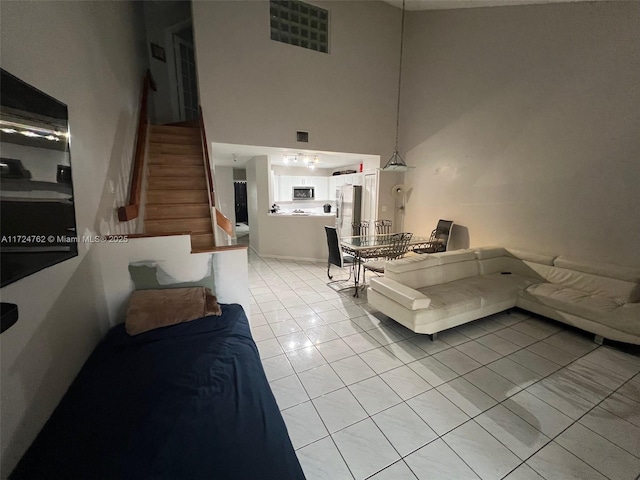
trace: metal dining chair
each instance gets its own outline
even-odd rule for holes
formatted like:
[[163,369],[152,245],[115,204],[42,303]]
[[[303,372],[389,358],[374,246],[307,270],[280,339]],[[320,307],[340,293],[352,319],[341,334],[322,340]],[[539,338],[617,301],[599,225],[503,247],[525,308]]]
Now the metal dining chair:
[[423,254],[424,253],[434,253],[443,252],[447,250],[452,228],[454,223],[453,221],[445,220],[440,219],[436,227],[432,232],[427,246],[424,248],[413,250],[417,253]]
[[352,225],[352,235],[355,236],[367,236],[369,233],[369,222],[367,221],[362,221],[360,222],[353,222]]
[[378,274],[384,274],[384,266],[386,261],[393,260],[400,258],[406,254],[413,234],[411,233],[403,232],[403,233],[388,234],[388,240],[385,244],[381,246],[376,256],[382,258],[379,260],[371,261],[362,264],[363,268],[363,280],[362,284],[366,285],[366,271],[368,270]]
[[375,220],[374,225],[375,223],[375,226],[376,234],[380,235],[381,234],[387,234],[391,233],[392,221],[387,219],[383,219],[385,220]]

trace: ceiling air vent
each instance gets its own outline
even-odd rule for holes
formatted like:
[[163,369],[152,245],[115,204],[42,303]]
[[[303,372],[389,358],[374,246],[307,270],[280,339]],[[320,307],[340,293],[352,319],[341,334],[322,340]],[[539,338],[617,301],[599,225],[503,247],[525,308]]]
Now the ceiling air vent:
[[296,134],[297,138],[297,142],[303,142],[308,143],[309,141],[309,133],[305,131],[297,131]]

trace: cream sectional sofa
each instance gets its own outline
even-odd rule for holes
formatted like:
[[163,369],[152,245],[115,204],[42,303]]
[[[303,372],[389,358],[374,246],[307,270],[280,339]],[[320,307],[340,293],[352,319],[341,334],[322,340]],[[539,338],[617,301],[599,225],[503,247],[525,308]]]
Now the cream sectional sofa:
[[368,294],[368,302],[383,313],[417,333],[431,334],[515,307],[521,308],[577,327],[595,334],[598,342],[605,338],[640,345],[640,269],[526,252],[499,247],[485,247],[426,255],[417,255],[385,263],[385,276],[371,279]]

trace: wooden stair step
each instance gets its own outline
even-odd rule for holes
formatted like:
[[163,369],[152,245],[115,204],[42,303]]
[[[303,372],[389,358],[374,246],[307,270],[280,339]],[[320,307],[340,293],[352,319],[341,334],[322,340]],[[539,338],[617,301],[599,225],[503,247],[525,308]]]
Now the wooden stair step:
[[183,166],[204,166],[202,154],[198,155],[182,155],[160,154],[150,154],[148,158],[148,165],[160,165]]
[[148,174],[149,178],[154,177],[188,177],[205,178],[205,173],[204,166],[183,166],[161,165],[148,165]]
[[215,242],[214,238],[213,233],[209,234],[191,234],[191,243],[192,253],[201,250],[206,250],[215,247]]
[[181,145],[191,145],[201,147],[201,140],[199,136],[187,135],[170,134],[166,133],[152,132],[148,140],[152,143],[174,144]]
[[151,190],[147,191],[147,206],[154,205],[181,204],[200,204],[209,202],[208,194],[206,189],[201,190]]
[[186,155],[195,155],[202,154],[202,150],[201,145],[184,145],[168,143],[158,143],[150,141],[149,146],[149,153],[154,154],[163,154]]
[[161,177],[150,176],[148,179],[148,190],[178,190],[201,189],[206,189],[207,185],[204,176],[200,177]]
[[145,233],[154,234],[180,232],[205,233],[212,233],[211,219],[208,217],[203,218],[179,219],[149,220],[145,220],[144,225]]
[[210,209],[208,203],[204,203],[200,204],[171,204],[153,205],[147,204],[145,210],[145,220],[177,219],[200,218],[209,217],[210,213]]
[[151,125],[150,133],[158,133],[167,134],[196,136],[200,139],[200,131],[199,127],[172,126],[168,125]]
[[170,123],[163,126],[175,126],[191,128],[200,128],[200,124],[199,120],[188,120],[190,121],[185,121]]

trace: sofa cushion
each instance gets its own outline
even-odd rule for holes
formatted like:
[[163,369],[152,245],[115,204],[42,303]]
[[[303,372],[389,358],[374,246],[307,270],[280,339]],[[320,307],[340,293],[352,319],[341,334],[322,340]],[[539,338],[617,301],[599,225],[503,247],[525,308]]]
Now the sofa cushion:
[[519,294],[526,298],[533,298],[543,304],[574,315],[582,317],[601,323],[607,323],[614,311],[620,307],[620,304],[610,297],[599,295],[592,295],[584,291],[574,289],[551,283],[541,283],[531,285]]
[[535,253],[528,252],[510,248],[505,249],[513,256],[519,259],[544,265],[552,266],[556,257],[554,256]]
[[473,260],[453,263],[442,265],[440,267],[442,271],[442,278],[444,283],[450,283],[462,279],[476,276],[480,274],[478,263],[474,258]]
[[560,256],[554,260],[554,265],[558,267],[592,274],[635,283],[640,283],[640,268],[635,268],[596,262],[585,262],[581,260],[572,259],[564,256]]
[[557,284],[563,287],[580,291],[592,295],[609,297],[617,301],[619,304],[636,301],[639,294],[640,286],[634,283],[564,268],[552,267],[544,274],[546,282]]
[[524,289],[535,282],[535,280],[514,274],[508,275],[498,274],[466,278],[457,282],[461,287],[480,296],[481,300],[481,306],[485,306],[513,299],[514,305],[519,291]]
[[420,311],[422,320],[425,324],[431,322],[477,309],[481,308],[481,298],[474,292],[461,289],[457,282],[452,282],[419,289],[418,291],[423,294],[431,300],[429,308]]
[[502,257],[512,257],[506,249],[502,247],[492,246],[487,246],[485,247],[481,247],[474,250],[477,259],[481,260]]
[[382,277],[377,278],[372,278],[370,282],[370,288],[398,303],[408,309],[413,310],[428,308],[431,302],[430,298],[420,292],[400,283],[388,278]]
[[469,250],[453,250],[455,251],[450,251],[433,254],[431,255],[437,259],[440,265],[444,265],[449,264],[467,261],[471,261],[476,259],[475,251]]

